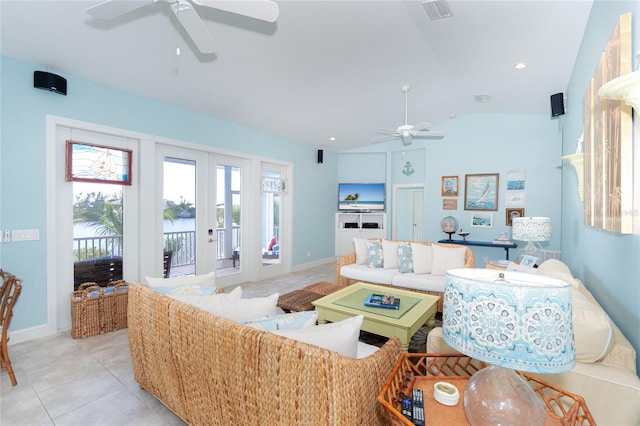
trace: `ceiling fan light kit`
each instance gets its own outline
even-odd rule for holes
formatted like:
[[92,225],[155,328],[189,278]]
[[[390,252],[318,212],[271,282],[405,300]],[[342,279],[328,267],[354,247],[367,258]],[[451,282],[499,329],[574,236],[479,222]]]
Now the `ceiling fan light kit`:
[[405,95],[404,124],[400,126],[395,130],[391,129],[379,129],[377,133],[384,135],[373,139],[374,142],[384,142],[399,139],[401,139],[405,146],[411,145],[414,137],[443,137],[445,132],[439,131],[431,131],[432,123],[428,122],[422,122],[415,125],[408,124],[408,93],[410,89],[410,85],[403,85],[401,90]]
[[132,11],[152,4],[164,2],[168,4],[179,21],[200,52],[211,55],[215,50],[215,42],[192,3],[200,7],[212,8],[239,15],[268,22],[275,22],[279,15],[279,7],[276,2],[269,0],[235,1],[215,0],[149,0],[130,2],[114,0],[108,0],[86,9],[86,12],[94,18],[102,20],[109,20],[126,14]]

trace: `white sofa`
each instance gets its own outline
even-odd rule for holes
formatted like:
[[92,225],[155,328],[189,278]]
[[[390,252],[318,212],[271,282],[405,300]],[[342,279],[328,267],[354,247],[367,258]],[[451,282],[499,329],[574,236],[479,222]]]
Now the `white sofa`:
[[468,247],[452,244],[437,244],[429,242],[416,242],[380,239],[364,239],[354,238],[354,251],[338,259],[336,266],[336,283],[348,285],[358,282],[364,282],[382,285],[399,287],[411,290],[440,296],[438,311],[442,312],[442,304],[446,270],[465,267],[471,268],[475,267],[475,259],[473,253]]
[[[572,296],[573,321],[576,358],[576,365],[571,371],[559,374],[538,375],[544,380],[583,397],[597,424],[615,426],[640,425],[640,381],[636,369],[636,352],[629,342],[600,306],[580,280],[574,278],[566,265],[558,260],[547,260],[538,268],[537,273],[565,280],[573,285]],[[437,327],[428,334],[426,353],[448,354],[457,352],[443,341],[441,328]]]

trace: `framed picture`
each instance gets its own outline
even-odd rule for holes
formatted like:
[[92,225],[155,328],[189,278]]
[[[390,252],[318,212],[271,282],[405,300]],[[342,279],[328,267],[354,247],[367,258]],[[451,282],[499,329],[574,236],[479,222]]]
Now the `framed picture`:
[[66,181],[71,181],[95,183],[104,183],[124,185],[131,185],[132,157],[132,151],[127,149],[120,149],[108,146],[66,140]]
[[457,210],[457,199],[443,199],[443,210]]
[[533,268],[537,261],[538,260],[537,257],[532,256],[528,255],[524,255],[520,263],[520,265]]
[[506,225],[508,226],[512,226],[512,221],[514,218],[523,217],[525,216],[524,209],[525,208],[507,208],[506,211]]
[[458,176],[443,176],[442,179],[441,196],[458,196]]
[[471,226],[478,228],[493,228],[493,213],[481,212],[474,212],[471,216]]
[[512,207],[524,207],[526,202],[526,191],[507,191],[505,199],[505,206]]
[[498,200],[499,174],[469,174],[465,176],[465,210],[482,210],[493,211],[498,210]]

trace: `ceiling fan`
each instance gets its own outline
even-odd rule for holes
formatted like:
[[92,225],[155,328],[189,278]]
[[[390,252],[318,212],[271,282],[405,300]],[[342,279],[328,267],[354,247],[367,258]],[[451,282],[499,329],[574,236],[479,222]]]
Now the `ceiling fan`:
[[212,8],[268,22],[275,22],[279,15],[279,7],[276,2],[269,0],[174,0],[154,0],[132,1],[108,0],[91,7],[86,10],[93,18],[105,20],[112,19],[153,3],[167,2],[181,24],[200,51],[206,54],[214,53],[215,42],[193,5]]
[[422,122],[415,125],[408,125],[407,118],[408,92],[410,89],[410,85],[404,85],[401,89],[405,96],[405,103],[404,124],[395,129],[379,129],[377,133],[386,135],[372,139],[375,142],[382,142],[397,139],[401,139],[404,145],[410,145],[414,137],[440,137],[444,136],[444,132],[440,131],[435,131],[427,130],[432,127],[432,123],[426,122]]

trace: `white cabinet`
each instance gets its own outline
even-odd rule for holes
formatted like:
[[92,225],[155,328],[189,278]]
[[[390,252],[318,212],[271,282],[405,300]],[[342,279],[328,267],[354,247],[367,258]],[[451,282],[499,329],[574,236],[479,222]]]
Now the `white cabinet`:
[[386,213],[337,213],[335,223],[335,256],[343,256],[354,251],[353,238],[361,238],[365,239],[372,238],[386,238],[386,217]]

